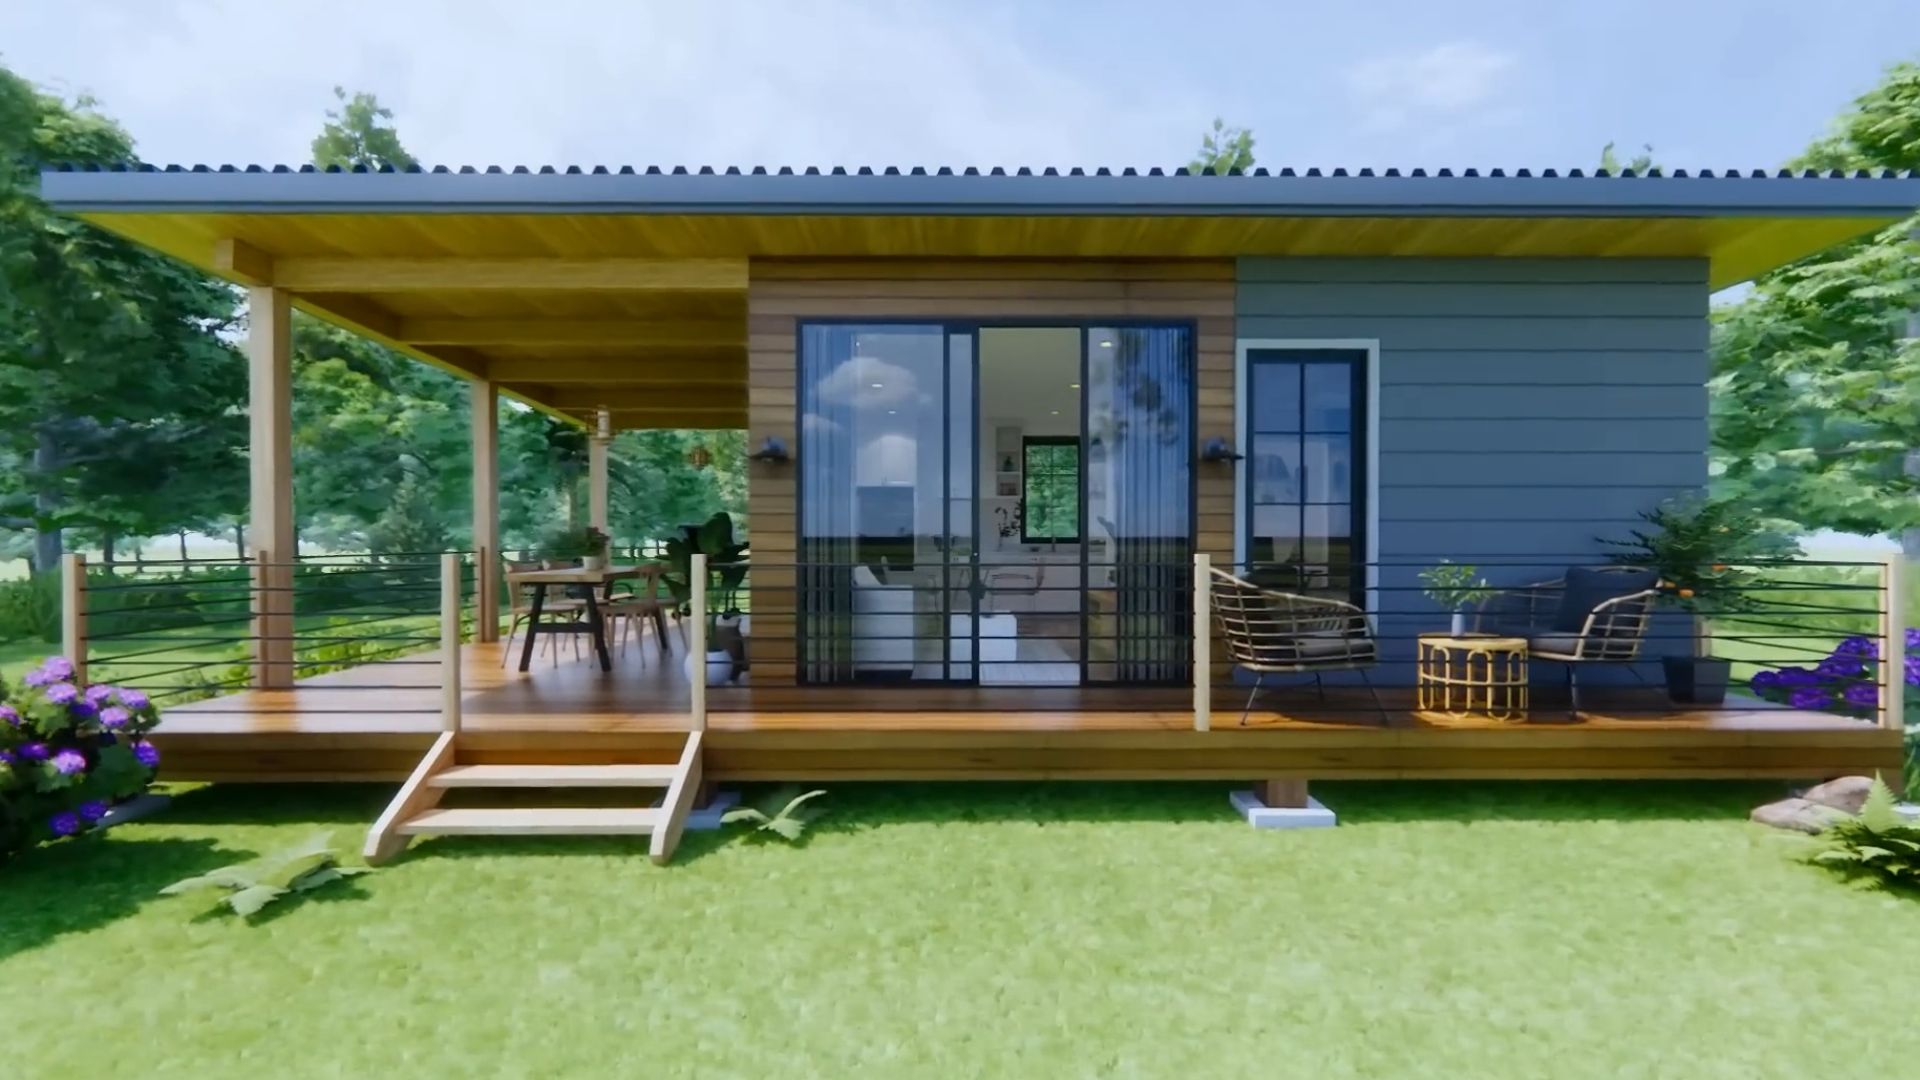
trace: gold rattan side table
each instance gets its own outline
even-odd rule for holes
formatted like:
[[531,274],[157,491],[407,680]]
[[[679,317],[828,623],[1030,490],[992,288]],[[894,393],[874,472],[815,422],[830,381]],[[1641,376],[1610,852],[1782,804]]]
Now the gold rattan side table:
[[1528,644],[1524,638],[1469,634],[1458,636],[1440,631],[1418,635],[1417,680],[1417,714],[1424,719],[1440,721],[1482,720],[1509,723],[1525,722],[1528,710]]

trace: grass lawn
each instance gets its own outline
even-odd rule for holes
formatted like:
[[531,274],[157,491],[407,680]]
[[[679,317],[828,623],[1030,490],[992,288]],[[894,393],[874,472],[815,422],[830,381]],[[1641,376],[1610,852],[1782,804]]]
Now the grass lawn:
[[1222,785],[834,786],[830,814],[798,849],[691,833],[673,867],[651,867],[641,841],[472,839],[425,842],[391,868],[247,924],[202,914],[206,899],[153,895],[172,880],[301,840],[319,825],[353,849],[390,789],[196,789],[155,821],[28,855],[0,872],[0,986],[7,987],[7,1076],[1108,1076],[1757,1077],[1898,1075],[1920,1042],[1904,1013],[1920,986],[1920,902],[1852,888],[1799,861],[1809,841],[1746,824],[1743,813],[1776,786],[1324,784],[1316,791],[1344,815],[1337,831],[1258,834],[1227,815]]

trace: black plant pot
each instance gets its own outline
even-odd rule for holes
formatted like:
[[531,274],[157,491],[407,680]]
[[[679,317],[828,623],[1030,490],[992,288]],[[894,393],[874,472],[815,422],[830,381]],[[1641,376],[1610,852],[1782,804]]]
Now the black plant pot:
[[1724,702],[1730,679],[1731,661],[1712,657],[1690,657],[1671,656],[1662,658],[1668,694],[1672,702],[1684,704],[1717,705]]

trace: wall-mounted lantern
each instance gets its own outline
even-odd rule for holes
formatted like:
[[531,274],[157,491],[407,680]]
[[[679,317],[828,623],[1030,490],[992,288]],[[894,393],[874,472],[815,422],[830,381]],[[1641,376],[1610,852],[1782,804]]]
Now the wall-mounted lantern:
[[1201,449],[1201,460],[1207,462],[1234,462],[1242,460],[1245,456],[1234,450],[1231,443],[1224,436],[1213,436],[1206,440]]
[[792,460],[784,440],[776,436],[767,436],[760,448],[749,455],[751,460],[772,463],[785,463]]

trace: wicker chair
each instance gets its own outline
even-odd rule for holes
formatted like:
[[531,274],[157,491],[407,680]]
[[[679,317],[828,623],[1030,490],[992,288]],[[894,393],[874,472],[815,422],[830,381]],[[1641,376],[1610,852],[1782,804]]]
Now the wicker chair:
[[1527,639],[1530,659],[1566,664],[1571,715],[1579,714],[1578,668],[1592,664],[1622,664],[1637,678],[1642,677],[1633,665],[1638,661],[1659,594],[1656,573],[1638,567],[1614,566],[1597,568],[1571,568],[1560,578],[1500,592],[1481,604],[1475,628]]
[[1384,715],[1377,693],[1365,672],[1377,663],[1378,652],[1370,619],[1364,610],[1344,601],[1266,589],[1215,568],[1212,572],[1212,609],[1230,658],[1237,668],[1252,672],[1257,677],[1239,722],[1243,727],[1268,674],[1312,674],[1321,701],[1326,700],[1322,672],[1346,670],[1358,671],[1377,709]]

